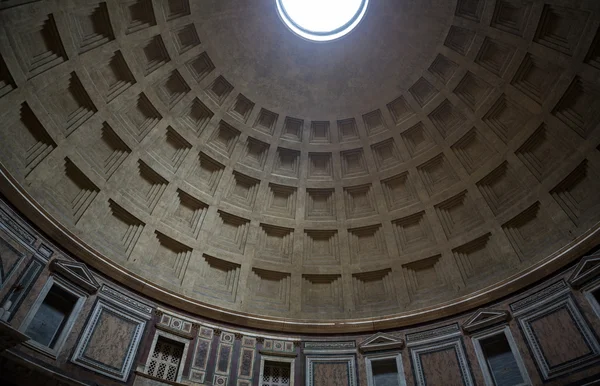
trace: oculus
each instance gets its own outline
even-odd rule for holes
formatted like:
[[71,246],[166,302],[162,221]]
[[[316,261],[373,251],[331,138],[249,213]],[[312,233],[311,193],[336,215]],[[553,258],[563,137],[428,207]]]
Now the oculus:
[[321,42],[335,40],[347,34],[359,24],[366,12],[369,0],[276,0],[278,12],[282,20],[293,32],[302,37],[309,40]]

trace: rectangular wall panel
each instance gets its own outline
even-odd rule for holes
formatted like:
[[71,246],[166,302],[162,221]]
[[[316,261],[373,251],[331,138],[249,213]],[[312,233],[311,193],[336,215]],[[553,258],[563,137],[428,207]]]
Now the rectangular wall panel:
[[355,355],[333,356],[324,356],[308,355],[306,358],[306,386],[357,386],[356,367]]
[[532,306],[519,315],[517,319],[539,369],[544,380],[549,380],[575,371],[597,361],[600,355],[600,345],[595,335],[583,317],[571,294],[566,294],[545,302]]
[[96,303],[82,335],[73,354],[72,361],[77,364],[105,375],[122,381],[126,381],[132,366],[146,323],[145,319],[126,311],[103,300],[99,299]]

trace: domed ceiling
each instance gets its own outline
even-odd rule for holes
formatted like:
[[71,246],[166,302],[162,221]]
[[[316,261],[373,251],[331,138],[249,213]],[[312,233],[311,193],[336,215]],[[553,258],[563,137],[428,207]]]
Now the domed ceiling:
[[274,1],[241,2],[232,0],[33,1],[9,0],[0,3],[0,156],[3,194],[37,225],[89,265],[143,293],[188,311],[238,324],[271,329],[322,332],[378,329],[429,320],[478,306],[526,286],[570,262],[572,249],[596,241],[600,212],[600,38],[600,5],[597,1],[523,0],[372,0],[363,21],[348,35],[333,42],[315,43],[296,36],[280,21]]

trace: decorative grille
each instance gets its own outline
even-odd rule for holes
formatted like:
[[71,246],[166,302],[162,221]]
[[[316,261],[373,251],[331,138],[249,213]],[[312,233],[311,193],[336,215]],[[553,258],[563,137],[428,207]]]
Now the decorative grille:
[[262,383],[261,386],[290,386],[290,364],[284,363],[266,362],[264,366]]
[[181,360],[183,349],[182,345],[179,343],[167,340],[162,338],[158,338],[148,367],[148,375],[158,378],[170,381],[177,381],[177,376],[179,367]]

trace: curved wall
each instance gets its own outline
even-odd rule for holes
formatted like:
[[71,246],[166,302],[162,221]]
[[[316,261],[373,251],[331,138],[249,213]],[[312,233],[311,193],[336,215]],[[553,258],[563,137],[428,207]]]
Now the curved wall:
[[[491,334],[506,333],[521,366],[522,377],[529,384],[567,385],[591,382],[600,375],[600,287],[599,254],[590,254],[573,265],[525,290],[504,299],[453,317],[430,323],[358,334],[314,335],[271,332],[258,328],[245,328],[189,314],[136,293],[95,271],[63,251],[34,228],[4,202],[0,202],[0,259],[2,270],[0,319],[9,321],[0,323],[0,379],[10,385],[123,385],[256,385],[263,372],[265,360],[292,365],[293,373],[289,385],[368,385],[372,361],[388,358],[398,361],[402,381],[409,385],[436,384],[468,385],[485,384],[486,363],[476,349],[478,340]],[[61,343],[51,349],[36,344],[23,334],[48,288],[48,283],[59,284],[82,299],[80,306],[64,325]],[[152,365],[156,344],[159,338],[177,342],[183,347],[178,375],[168,382],[162,381]]]
[[[591,1],[480,1],[384,2],[373,6],[359,28],[335,46],[311,46],[279,31],[280,23],[266,1],[255,7],[237,7],[236,2],[140,1],[124,2],[2,2],[0,51],[2,59],[0,99],[2,192],[32,221],[85,262],[136,290],[194,313],[251,326],[267,323],[270,329],[307,332],[367,330],[431,320],[477,306],[528,285],[570,261],[595,238],[599,217],[599,129],[598,3]],[[373,44],[378,35],[386,44]]]

